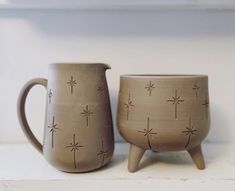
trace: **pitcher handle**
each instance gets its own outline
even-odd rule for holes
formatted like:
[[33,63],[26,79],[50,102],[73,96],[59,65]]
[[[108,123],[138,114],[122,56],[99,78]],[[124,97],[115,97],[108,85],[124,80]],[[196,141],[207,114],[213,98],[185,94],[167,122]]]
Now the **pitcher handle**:
[[18,98],[17,107],[18,118],[22,129],[27,138],[34,147],[41,153],[43,152],[42,144],[41,144],[32,132],[30,128],[26,117],[25,110],[25,105],[27,96],[32,87],[36,85],[41,85],[45,87],[47,90],[47,79],[41,78],[36,78],[29,81],[25,84],[21,90]]

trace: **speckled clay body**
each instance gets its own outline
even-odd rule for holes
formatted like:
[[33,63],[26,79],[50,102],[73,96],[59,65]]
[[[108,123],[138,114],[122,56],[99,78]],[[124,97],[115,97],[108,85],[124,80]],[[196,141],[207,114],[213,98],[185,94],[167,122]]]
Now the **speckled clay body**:
[[[111,160],[114,148],[114,143],[112,121],[108,88],[105,75],[105,71],[110,67],[104,64],[51,64],[49,67],[49,76],[48,80],[39,78],[31,80],[25,85],[20,93],[18,101],[18,115],[21,126],[25,134],[34,147],[41,152],[50,164],[60,170],[68,172],[81,172],[94,170],[105,165]],[[27,95],[30,89],[37,84],[45,86],[47,90],[47,94],[46,115],[44,133],[44,141],[42,146],[32,133],[27,122],[24,108]]]
[[131,172],[136,171],[139,162],[145,151],[145,150],[162,151],[172,151],[187,150],[199,169],[203,169],[205,166],[201,149],[201,143],[208,133],[210,121],[209,108],[208,83],[208,77],[204,75],[123,75],[120,79],[120,85],[117,122],[119,131],[125,140],[130,143],[129,162],[128,167]]

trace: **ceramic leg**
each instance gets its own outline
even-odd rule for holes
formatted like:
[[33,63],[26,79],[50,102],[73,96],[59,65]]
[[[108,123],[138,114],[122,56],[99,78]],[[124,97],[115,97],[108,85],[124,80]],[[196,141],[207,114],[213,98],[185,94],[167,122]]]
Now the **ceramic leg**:
[[201,149],[201,145],[199,145],[189,150],[187,150],[191,157],[198,169],[203,169],[205,168],[205,164],[203,154]]
[[145,151],[145,150],[132,144],[130,146],[129,156],[128,163],[128,168],[129,172],[135,172],[137,169],[139,163]]

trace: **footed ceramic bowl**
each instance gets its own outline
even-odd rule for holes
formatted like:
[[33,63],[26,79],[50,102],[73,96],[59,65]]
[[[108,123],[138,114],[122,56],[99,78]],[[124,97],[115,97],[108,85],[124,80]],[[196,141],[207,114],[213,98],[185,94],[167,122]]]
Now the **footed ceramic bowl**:
[[137,169],[139,162],[144,154],[145,150],[160,151],[174,151],[187,150],[196,165],[200,169],[204,169],[205,167],[203,156],[201,149],[201,144],[207,135],[209,130],[210,123],[209,106],[208,81],[208,76],[204,75],[122,75],[120,78],[120,86],[118,107],[117,124],[120,133],[125,140],[131,144],[130,148],[128,166],[129,171],[133,173]]

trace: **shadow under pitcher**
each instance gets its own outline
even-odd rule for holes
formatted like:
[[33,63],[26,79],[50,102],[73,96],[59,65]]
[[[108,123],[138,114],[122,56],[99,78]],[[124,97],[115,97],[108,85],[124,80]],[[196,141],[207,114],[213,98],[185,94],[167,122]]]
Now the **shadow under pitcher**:
[[204,140],[208,133],[210,125],[209,104],[208,79],[207,75],[122,75],[120,78],[120,84],[118,110],[117,125],[120,133],[126,141],[130,143],[130,147],[128,164],[128,168],[130,172],[136,171],[139,163],[145,151],[145,150],[160,151],[170,151],[187,150],[199,170],[205,168],[204,160],[201,148],[201,142]]
[[[48,162],[56,168],[62,171],[69,172],[84,172],[93,170],[101,167],[108,163],[112,157],[114,149],[114,145],[113,128],[109,93],[105,73],[106,69],[111,69],[108,65],[100,63],[60,63],[49,65],[49,74],[48,79],[39,78],[33,79],[27,82],[22,89],[19,95],[17,108],[19,121],[24,132],[27,138],[38,151],[42,153]],[[27,96],[30,90],[35,85],[41,85],[45,87],[47,91],[46,110],[43,145],[39,142],[33,134],[28,124],[25,112],[25,104]]]

